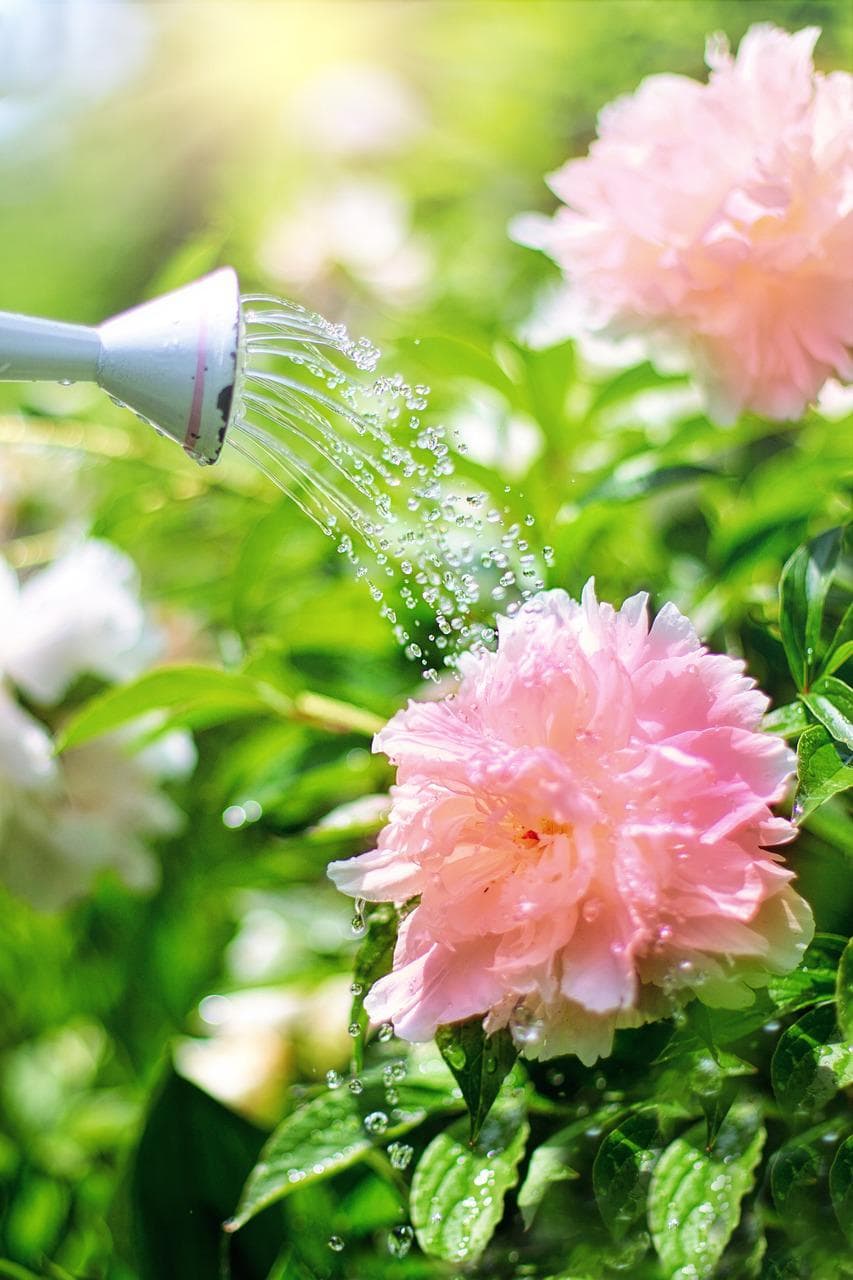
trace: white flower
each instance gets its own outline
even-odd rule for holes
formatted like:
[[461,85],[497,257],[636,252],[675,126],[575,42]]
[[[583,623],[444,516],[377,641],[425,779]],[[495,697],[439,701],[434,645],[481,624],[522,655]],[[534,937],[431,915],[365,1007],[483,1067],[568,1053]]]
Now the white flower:
[[132,677],[145,668],[159,649],[159,638],[148,622],[138,595],[137,572],[130,558],[104,542],[88,540],[73,548],[48,567],[32,575],[19,587],[9,567],[0,566],[0,668],[33,700],[50,705],[60,699],[74,679],[83,674],[93,674],[114,682]]

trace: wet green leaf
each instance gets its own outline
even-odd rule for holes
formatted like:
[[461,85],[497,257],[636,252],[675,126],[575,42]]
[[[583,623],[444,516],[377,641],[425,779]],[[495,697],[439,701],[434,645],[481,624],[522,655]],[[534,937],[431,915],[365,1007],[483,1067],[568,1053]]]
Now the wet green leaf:
[[601,1217],[616,1240],[621,1239],[637,1224],[644,1214],[651,1176],[665,1142],[661,1128],[661,1119],[657,1107],[649,1106],[633,1111],[617,1124],[603,1140],[596,1155],[592,1172],[593,1188]]
[[838,1121],[832,1120],[798,1134],[785,1143],[772,1157],[770,1182],[773,1201],[786,1229],[793,1234],[801,1236],[804,1226],[810,1230],[820,1229],[821,1223],[828,1211],[827,1180],[840,1135]]
[[[457,1106],[445,1085],[425,1079],[405,1080],[394,1083],[396,1099],[393,1105],[388,1104],[381,1074],[375,1071],[361,1077],[362,1092],[353,1094],[346,1082],[300,1106],[281,1123],[264,1146],[257,1163],[246,1183],[236,1212],[228,1224],[228,1231],[236,1231],[267,1206],[284,1197],[297,1188],[328,1177],[357,1163],[375,1146],[407,1133],[422,1123],[431,1112],[452,1109]],[[379,1114],[386,1120],[381,1128],[365,1126],[365,1118]]]
[[799,739],[797,764],[798,780],[794,812],[801,821],[806,818],[833,796],[853,786],[853,754],[846,748],[839,745],[822,725],[814,725],[803,733]]
[[398,917],[396,911],[387,903],[364,911],[366,932],[356,953],[353,969],[353,998],[350,1014],[350,1025],[359,1027],[358,1035],[354,1037],[353,1058],[355,1071],[359,1073],[363,1064],[365,1036],[369,1020],[364,1007],[364,1001],[373,985],[391,969],[398,928]]
[[529,1229],[549,1187],[556,1182],[577,1179],[579,1175],[570,1163],[586,1129],[596,1122],[596,1116],[587,1116],[551,1135],[533,1150],[528,1167],[528,1171],[517,1196],[517,1202],[523,1218],[525,1229]]
[[844,744],[849,750],[853,750],[853,690],[846,683],[834,676],[825,676],[816,683],[811,691],[802,693],[801,698],[812,713],[829,731],[837,741]]
[[835,992],[837,967],[844,947],[844,939],[836,934],[817,933],[809,945],[797,969],[783,975],[774,975],[770,978],[767,989],[779,1013],[792,1013],[831,998]]
[[523,1111],[516,1103],[510,1101],[494,1108],[475,1144],[469,1143],[467,1121],[459,1121],[433,1139],[422,1155],[414,1174],[410,1197],[410,1213],[420,1246],[429,1255],[455,1262],[475,1260],[486,1247],[502,1215],[505,1194],[517,1183],[519,1166],[530,1130]]
[[450,1024],[437,1028],[436,1044],[459,1085],[469,1112],[472,1140],[476,1139],[485,1120],[498,1095],[504,1080],[518,1057],[518,1051],[509,1032],[505,1028],[488,1037],[483,1029],[481,1016],[458,1023]]
[[838,1029],[834,1004],[826,1003],[806,1014],[784,1032],[778,1043],[772,1059],[771,1074],[774,1091],[781,1106],[789,1112],[813,1112],[830,1100],[840,1088],[853,1082],[853,1046],[844,1043]]
[[681,1274],[682,1269],[692,1265],[699,1280],[712,1274],[740,1218],[742,1199],[752,1188],[765,1137],[758,1108],[750,1102],[732,1108],[722,1125],[713,1152],[705,1151],[705,1125],[700,1123],[672,1142],[662,1154],[652,1175],[648,1204],[649,1225],[663,1274],[668,1280]]
[[853,1135],[846,1138],[837,1151],[830,1171],[829,1180],[830,1193],[833,1206],[838,1222],[847,1238],[853,1243]]
[[764,731],[777,733],[784,737],[792,737],[801,733],[812,723],[802,702],[798,701],[775,709],[765,715],[761,726]]
[[853,938],[848,943],[839,961],[836,983],[836,998],[838,1023],[843,1037],[847,1043],[853,1045]]

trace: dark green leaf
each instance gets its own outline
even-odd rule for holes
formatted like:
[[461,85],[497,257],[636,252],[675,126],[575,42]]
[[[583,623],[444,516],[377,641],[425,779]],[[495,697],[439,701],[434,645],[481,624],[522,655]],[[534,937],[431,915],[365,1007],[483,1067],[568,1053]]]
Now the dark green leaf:
[[830,1171],[829,1180],[830,1191],[833,1207],[840,1226],[847,1237],[853,1244],[853,1136],[848,1136],[839,1148]]
[[793,1013],[831,998],[835,990],[837,965],[844,946],[844,939],[837,935],[823,933],[816,935],[806,951],[800,964],[795,970],[783,975],[772,975],[768,983],[768,991],[780,1014]]
[[292,706],[285,696],[270,686],[240,673],[199,666],[161,667],[140,677],[131,683],[113,688],[93,699],[71,717],[59,739],[58,749],[62,750],[79,745],[155,711],[171,711],[189,720],[194,710],[203,713],[205,724],[263,711],[288,715]]
[[742,1199],[752,1187],[765,1136],[758,1109],[749,1102],[732,1107],[720,1130],[714,1150],[709,1154],[705,1149],[705,1124],[699,1123],[672,1142],[661,1155],[652,1175],[648,1204],[649,1227],[661,1263],[662,1273],[668,1279],[682,1274],[689,1265],[699,1280],[712,1274],[740,1218]]
[[853,786],[853,755],[845,748],[839,745],[822,725],[815,725],[805,731],[799,739],[797,755],[797,767],[798,781],[794,804],[794,815],[801,822],[834,795]]
[[455,1262],[475,1260],[486,1247],[502,1215],[505,1193],[517,1183],[519,1165],[525,1150],[529,1127],[522,1108],[511,1100],[494,1108],[475,1145],[468,1142],[468,1124],[464,1121],[456,1122],[432,1141],[423,1153],[413,1176],[410,1197],[410,1214],[421,1248],[429,1255]]
[[602,1218],[615,1239],[622,1239],[644,1214],[651,1175],[664,1144],[658,1108],[649,1106],[631,1112],[612,1129],[602,1142],[595,1157],[592,1173],[593,1188]]
[[[170,1072],[149,1113],[134,1162],[132,1184],[141,1280],[183,1280],[191,1276],[218,1276],[222,1244],[222,1221],[228,1216],[263,1143],[263,1133],[181,1077]],[[263,1280],[280,1247],[280,1224],[274,1221],[255,1224],[229,1251],[235,1274]],[[175,1230],[176,1206],[181,1206],[181,1231]]]
[[366,933],[356,953],[353,970],[353,998],[350,1015],[350,1025],[359,1027],[358,1035],[354,1037],[353,1058],[356,1074],[362,1070],[365,1036],[369,1020],[364,1007],[364,1000],[373,985],[391,969],[398,928],[398,917],[396,911],[387,903],[365,912]]
[[828,675],[837,670],[853,657],[853,604],[849,604],[843,617],[828,647],[821,675]]
[[834,1004],[824,1004],[808,1013],[785,1031],[778,1043],[772,1059],[771,1074],[774,1091],[781,1106],[789,1112],[813,1112],[830,1100],[838,1090],[853,1081],[853,1047],[842,1042],[837,1025]]
[[777,733],[784,737],[792,737],[804,731],[810,723],[806,710],[802,702],[798,701],[770,711],[764,718],[761,726],[763,731]]
[[836,986],[837,1018],[842,1035],[847,1043],[853,1045],[853,938],[848,943],[841,957],[838,968]]
[[837,1120],[829,1121],[797,1135],[784,1144],[773,1157],[771,1167],[771,1190],[774,1202],[786,1228],[797,1227],[801,1233],[803,1224],[808,1224],[812,1230],[819,1228],[827,1210],[827,1180],[839,1134]]
[[[396,1099],[393,1106],[388,1103],[380,1074],[375,1071],[362,1076],[363,1092],[354,1095],[345,1084],[300,1106],[281,1123],[263,1148],[259,1160],[246,1182],[237,1210],[228,1224],[228,1230],[236,1231],[267,1206],[286,1196],[298,1186],[305,1186],[341,1171],[362,1160],[371,1149],[415,1128],[433,1111],[452,1109],[456,1106],[447,1087],[439,1081],[430,1082],[421,1078],[395,1083]],[[365,1118],[380,1113],[388,1121],[381,1129],[364,1125]]]
[[823,723],[833,737],[853,751],[853,689],[835,676],[826,676],[817,682],[811,691],[801,694],[802,699],[815,717]]
[[585,1117],[557,1131],[533,1150],[526,1175],[516,1199],[524,1222],[525,1229],[529,1229],[549,1186],[557,1182],[576,1179],[579,1175],[572,1166],[571,1162],[586,1130],[599,1119],[596,1115]]
[[799,690],[808,689],[813,674],[818,668],[821,655],[821,636],[824,607],[838,560],[844,530],[836,527],[796,550],[784,567],[780,583],[780,629],[790,669]]
[[632,459],[618,467],[610,476],[583,497],[579,505],[583,507],[602,501],[629,501],[659,490],[691,482],[720,472],[711,467],[688,464],[658,467],[653,459]]
[[518,1051],[509,1032],[503,1029],[490,1036],[484,1033],[481,1016],[464,1021],[439,1027],[435,1037],[437,1046],[458,1083],[469,1111],[472,1140],[476,1139],[484,1121],[497,1097],[504,1080],[518,1057]]

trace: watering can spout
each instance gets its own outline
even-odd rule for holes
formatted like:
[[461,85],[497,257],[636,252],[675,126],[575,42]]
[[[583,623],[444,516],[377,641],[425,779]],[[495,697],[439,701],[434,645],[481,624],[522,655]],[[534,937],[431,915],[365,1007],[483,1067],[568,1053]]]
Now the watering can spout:
[[0,312],[0,381],[92,381],[179,444],[199,463],[209,464],[218,460],[232,412],[240,342],[240,312],[238,279],[232,268],[223,268],[199,280],[125,312],[95,328]]

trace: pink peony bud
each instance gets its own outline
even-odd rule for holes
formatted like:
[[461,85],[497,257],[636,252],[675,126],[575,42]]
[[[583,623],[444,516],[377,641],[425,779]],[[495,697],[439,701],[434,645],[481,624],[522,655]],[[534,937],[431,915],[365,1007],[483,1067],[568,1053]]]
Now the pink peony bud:
[[615,332],[642,331],[655,342],[687,351],[710,394],[714,413],[724,422],[748,408],[774,419],[796,419],[833,373],[848,380],[853,371],[853,76],[839,71],[826,76],[816,73],[811,56],[820,30],[811,26],[792,35],[765,23],[750,27],[734,60],[723,36],[708,41],[706,56],[711,72],[707,85],[675,74],[647,77],[634,94],[616,100],[600,113],[597,138],[586,157],[570,161],[548,181],[565,206],[550,220],[528,214],[515,225],[516,238],[545,250],[565,271],[576,298],[592,323]]
[[331,865],[330,876],[344,892],[370,900],[420,901],[402,924],[391,973],[376,983],[365,1004],[370,1016],[409,1040],[429,1040],[438,1025],[483,1014],[487,1031],[508,1024],[527,1056],[544,1058],[573,1051],[587,1064],[610,1052],[614,1030],[665,1015],[694,994],[710,1006],[738,1007],[753,1002],[753,988],[796,966],[814,930],[809,906],[789,887],[792,874],[771,847],[792,839],[796,829],[769,808],[784,797],[794,756],[780,738],[758,731],[768,701],[745,675],[741,661],[707,652],[687,619],[668,603],[649,628],[645,593],[628,599],[619,611],[597,601],[590,581],[579,605],[561,590],[545,592],[499,623],[498,652],[467,655],[457,694],[434,702],[411,701],[377,736],[374,746],[398,765],[390,816],[374,851]]

